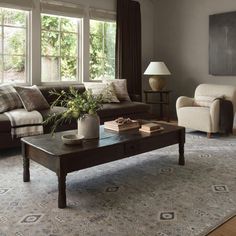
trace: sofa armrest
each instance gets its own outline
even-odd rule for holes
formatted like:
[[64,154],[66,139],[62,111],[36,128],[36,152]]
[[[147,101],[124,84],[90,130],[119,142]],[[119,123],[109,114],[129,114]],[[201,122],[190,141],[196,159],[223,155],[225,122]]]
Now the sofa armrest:
[[131,100],[132,101],[137,102],[141,102],[142,101],[141,96],[142,95],[136,94],[131,94],[129,95]]
[[183,96],[182,96],[178,98],[176,102],[176,108],[177,110],[182,107],[193,106],[194,100],[194,99],[189,97]]

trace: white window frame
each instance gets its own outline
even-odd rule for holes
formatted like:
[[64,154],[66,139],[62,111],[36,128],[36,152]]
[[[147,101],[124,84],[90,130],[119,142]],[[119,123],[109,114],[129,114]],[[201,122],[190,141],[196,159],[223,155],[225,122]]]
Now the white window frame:
[[[26,34],[25,51],[25,73],[26,77],[24,82],[16,82],[16,84],[23,85],[29,85],[31,82],[30,73],[31,75],[31,62],[30,58],[31,52],[31,33],[30,35],[31,27],[31,19],[30,21],[31,16],[31,12],[28,8],[24,8],[24,7],[4,4],[0,4],[0,8],[6,8],[4,9],[14,10],[25,11],[26,13],[26,25],[25,27],[21,27],[2,24],[2,20],[1,18],[0,25],[2,28],[2,50],[4,50],[4,27],[13,28],[25,29],[26,30]],[[2,72],[2,80],[0,81],[0,85],[2,83],[5,83],[4,78],[4,56],[21,56],[23,55],[11,54],[13,55],[3,53],[0,55],[2,60],[3,65]]]
[[[110,19],[96,19],[90,18],[89,23],[90,21],[90,20],[99,21],[104,23],[107,22],[115,23],[115,21]],[[104,24],[103,26],[103,51],[105,48],[105,39],[104,28]],[[89,72],[89,82],[101,82],[101,80],[95,79],[90,79],[90,71]],[[89,65],[90,63],[90,49],[89,51]],[[90,29],[90,23],[89,25],[89,31]],[[100,58],[103,60],[104,60],[104,58]],[[90,68],[88,69],[90,70]],[[90,42],[90,39],[89,40]],[[115,61],[115,58],[114,59]]]
[[[77,55],[76,57],[77,61],[76,80],[74,81],[62,81],[61,78],[61,57],[62,59],[61,52],[61,40],[59,43],[59,47],[60,55],[58,56],[47,56],[50,57],[56,57],[60,59],[59,64],[59,70],[60,80],[58,81],[52,81],[46,82],[48,81],[42,81],[42,75],[41,78],[41,84],[53,84],[57,83],[64,84],[76,84],[81,83],[82,79],[82,55],[83,57],[82,48],[82,40],[83,36],[82,31],[83,18],[76,17],[73,17],[73,19],[77,19],[77,33],[71,32],[72,33],[77,35]],[[52,17],[72,18],[72,17],[59,14],[55,14],[41,13],[41,15],[40,20],[43,15],[53,16]],[[62,29],[56,30],[46,30],[40,29],[41,33],[43,32],[41,31],[51,32],[55,32],[59,33],[60,36],[63,32],[67,33],[71,33],[70,32],[62,31],[60,30]],[[46,55],[42,55],[42,50],[41,48],[40,54],[40,58],[44,57]],[[42,39],[40,35],[40,37],[40,42]],[[41,67],[42,69],[42,64]]]
[[[115,23],[116,21],[116,12],[100,9],[95,8],[90,8],[89,11],[88,25],[87,23],[88,28],[87,41],[90,42],[90,20],[95,20],[100,21],[111,22]],[[90,43],[88,43],[88,66],[87,68],[88,72],[88,76],[85,77],[83,81],[86,82],[101,82],[101,80],[91,79],[90,78]]]
[[[77,63],[78,68],[77,71],[77,80],[73,81],[63,81],[47,82],[43,82],[41,76],[40,77],[40,84],[45,85],[50,85],[50,84],[54,85],[58,83],[63,84],[79,84],[82,82],[83,78],[84,69],[82,68],[84,67],[83,62],[84,50],[83,46],[84,36],[84,32],[83,27],[84,23],[85,11],[83,7],[81,5],[73,3],[59,1],[51,0],[40,0],[41,4],[40,5],[40,28],[41,26],[41,15],[44,14],[60,17],[76,18],[79,19],[80,23],[78,27],[78,31],[77,35],[79,36],[77,42],[78,42],[77,49],[78,53],[77,58],[78,58]],[[42,54],[41,46],[40,49],[40,65],[41,63]],[[40,31],[40,43],[41,41],[41,29]]]

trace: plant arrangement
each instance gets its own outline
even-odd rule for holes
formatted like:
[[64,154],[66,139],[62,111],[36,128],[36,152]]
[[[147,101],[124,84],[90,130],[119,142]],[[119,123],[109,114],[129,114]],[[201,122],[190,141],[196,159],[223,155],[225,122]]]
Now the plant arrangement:
[[61,113],[55,113],[46,118],[47,119],[43,122],[52,124],[51,134],[52,132],[52,134],[56,131],[57,126],[65,122],[71,122],[73,118],[74,119],[81,119],[86,115],[88,114],[93,115],[97,114],[97,111],[102,108],[103,100],[103,96],[102,94],[98,95],[94,95],[91,90],[86,90],[86,91],[82,93],[78,92],[78,90],[71,86],[68,92],[62,90],[60,93],[55,90],[50,91],[50,95],[55,96],[56,98],[54,102],[52,103],[51,107],[57,106],[57,105],[67,108]]

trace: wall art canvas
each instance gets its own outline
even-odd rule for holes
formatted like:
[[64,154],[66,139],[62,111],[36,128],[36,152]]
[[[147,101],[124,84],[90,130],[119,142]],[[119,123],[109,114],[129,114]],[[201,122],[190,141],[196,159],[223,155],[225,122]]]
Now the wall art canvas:
[[231,76],[236,75],[236,12],[229,12],[226,13],[210,15],[209,20],[209,73],[213,75],[225,75]]

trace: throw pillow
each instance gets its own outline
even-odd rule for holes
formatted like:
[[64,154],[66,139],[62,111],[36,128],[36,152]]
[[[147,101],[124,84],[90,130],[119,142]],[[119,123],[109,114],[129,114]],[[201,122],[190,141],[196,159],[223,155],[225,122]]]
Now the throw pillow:
[[88,82],[84,83],[86,90],[91,89],[94,95],[98,95],[102,94],[103,99],[104,103],[118,103],[120,102],[117,97],[113,86],[112,84],[97,83],[93,82]]
[[1,85],[0,86],[0,113],[2,113],[6,111],[9,111],[14,109],[21,108],[22,107],[22,103],[16,91],[12,85],[8,84],[3,84]]
[[196,96],[194,100],[194,106],[210,107],[213,102],[217,99],[219,98],[223,98],[223,96]]
[[43,110],[51,108],[47,101],[44,97],[41,92],[35,84],[34,86],[30,87],[25,87],[15,86],[15,88],[23,104],[24,108],[28,111],[39,110]]
[[131,100],[128,93],[127,86],[127,80],[125,79],[103,79],[103,83],[108,84],[113,84],[117,98],[121,101],[131,101]]

